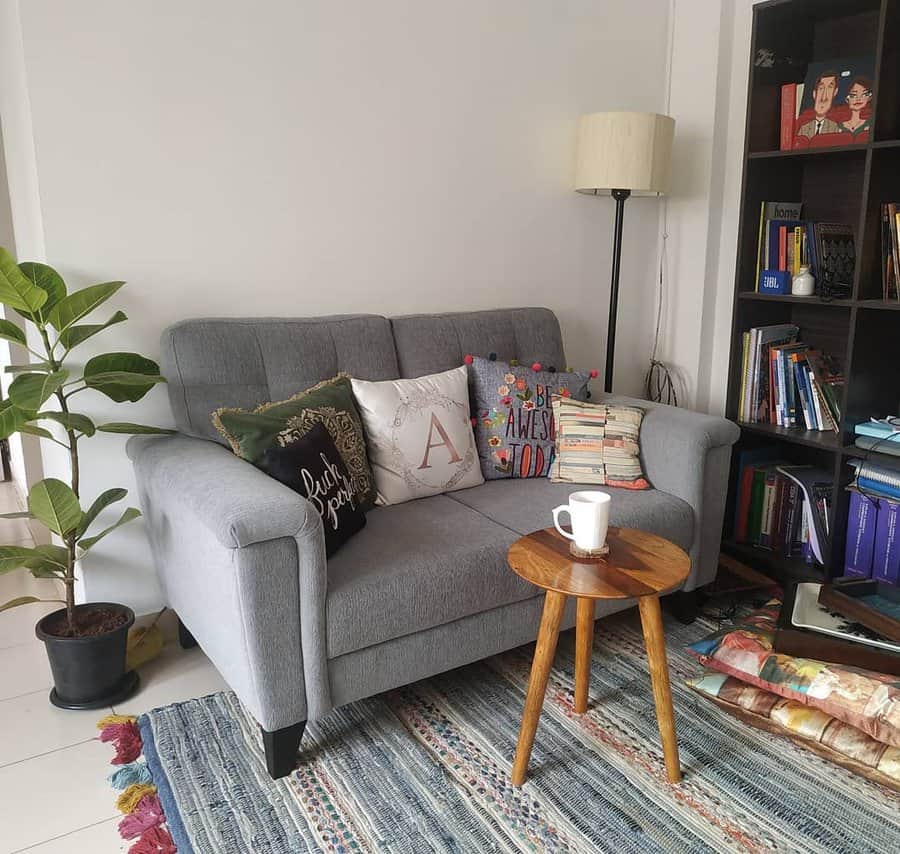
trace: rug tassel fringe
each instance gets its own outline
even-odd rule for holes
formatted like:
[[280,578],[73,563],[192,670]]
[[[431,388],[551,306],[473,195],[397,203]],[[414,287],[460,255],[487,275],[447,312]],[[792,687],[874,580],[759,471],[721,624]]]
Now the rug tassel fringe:
[[177,854],[177,849],[171,836],[165,828],[158,826],[152,828],[144,833],[140,838],[129,850],[129,854]]
[[116,805],[120,812],[127,814],[134,813],[139,803],[144,796],[151,795],[155,795],[157,790],[154,785],[141,783],[128,786],[117,799]]
[[121,765],[133,762],[141,755],[143,747],[139,729],[134,718],[127,720],[108,723],[102,727],[99,737],[101,742],[112,742],[117,752],[111,764]]
[[108,776],[108,780],[112,787],[118,790],[125,790],[129,785],[143,783],[148,784],[152,783],[152,776],[146,763],[134,761],[122,766]]
[[111,714],[99,720],[96,725],[98,729],[103,729],[109,725],[129,723],[136,723],[136,716]]
[[141,797],[134,810],[117,824],[120,835],[123,839],[135,839],[141,836],[153,827],[157,827],[166,820],[157,794],[146,794]]
[[122,791],[117,800],[117,808],[126,815],[118,824],[119,835],[126,840],[137,839],[129,850],[129,854],[177,854],[177,848],[168,830],[164,825],[166,818],[153,781],[150,769],[146,762],[137,761],[143,752],[143,741],[135,716],[113,714],[103,718],[96,724],[100,731],[99,740],[113,744],[116,754],[111,764],[121,766],[109,775],[108,780],[113,787]]

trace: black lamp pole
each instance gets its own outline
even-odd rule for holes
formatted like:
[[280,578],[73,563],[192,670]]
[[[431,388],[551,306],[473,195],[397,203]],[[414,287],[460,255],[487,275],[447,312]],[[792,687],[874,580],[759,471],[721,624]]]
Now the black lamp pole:
[[611,194],[616,202],[612,270],[605,373],[604,392],[612,393],[616,326],[621,253],[625,201],[630,197],[631,191],[627,189],[612,189]]

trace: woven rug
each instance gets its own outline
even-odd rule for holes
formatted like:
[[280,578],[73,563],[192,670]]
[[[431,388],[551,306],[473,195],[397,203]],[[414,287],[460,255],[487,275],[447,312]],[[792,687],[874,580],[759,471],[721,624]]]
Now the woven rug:
[[581,717],[572,708],[574,661],[572,632],[562,634],[534,747],[528,781],[519,790],[508,783],[534,646],[528,646],[340,709],[306,728],[301,764],[290,777],[274,782],[266,775],[258,729],[231,692],[152,710],[135,721],[108,719],[103,737],[116,745],[124,830],[135,853],[172,852],[207,854],[330,852],[641,852],[900,852],[900,798],[784,739],[742,724],[696,696],[683,683],[700,668],[682,649],[715,627],[702,620],[687,628],[667,619],[669,660],[684,781],[673,787],[666,782],[639,621],[634,609],[597,623],[591,680],[591,709]]

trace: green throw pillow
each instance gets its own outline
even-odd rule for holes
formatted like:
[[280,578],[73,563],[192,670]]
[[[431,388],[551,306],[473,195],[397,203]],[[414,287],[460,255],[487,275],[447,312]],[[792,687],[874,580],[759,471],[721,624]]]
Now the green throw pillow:
[[281,402],[265,403],[252,410],[221,408],[212,413],[213,424],[230,445],[235,454],[259,466],[267,450],[279,446],[284,447],[301,438],[317,423],[322,423],[328,431],[347,467],[354,494],[363,508],[368,509],[375,503],[374,481],[367,457],[363,426],[354,400],[349,375],[340,374]]

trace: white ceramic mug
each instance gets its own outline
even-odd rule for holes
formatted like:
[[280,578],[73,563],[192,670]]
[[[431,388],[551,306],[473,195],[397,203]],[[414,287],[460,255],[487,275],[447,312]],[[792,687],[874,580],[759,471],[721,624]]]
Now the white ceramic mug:
[[[574,541],[577,547],[585,551],[596,551],[605,546],[609,522],[609,513],[611,497],[608,493],[599,491],[581,491],[570,494],[568,504],[557,507],[552,512],[555,528],[565,537]],[[562,512],[567,512],[571,518],[572,535],[561,528],[559,518]]]

